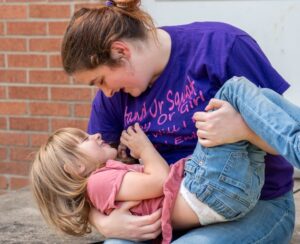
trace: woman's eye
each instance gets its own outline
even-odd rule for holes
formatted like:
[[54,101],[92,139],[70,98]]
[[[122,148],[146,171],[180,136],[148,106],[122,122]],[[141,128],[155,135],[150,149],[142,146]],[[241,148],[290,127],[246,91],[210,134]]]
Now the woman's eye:
[[102,78],[101,80],[99,80],[97,81],[98,85],[103,85],[104,81]]

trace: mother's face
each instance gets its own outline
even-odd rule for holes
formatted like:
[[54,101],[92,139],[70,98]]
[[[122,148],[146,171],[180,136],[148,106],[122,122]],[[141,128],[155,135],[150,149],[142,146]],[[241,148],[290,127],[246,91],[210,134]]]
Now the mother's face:
[[126,63],[121,66],[112,68],[108,66],[103,65],[91,70],[87,70],[76,72],[73,76],[78,83],[84,84],[95,85],[101,90],[102,90],[106,97],[111,97],[117,92],[124,92],[129,94],[134,97],[137,97],[148,88],[149,81],[150,80],[143,76],[143,72],[138,72],[138,69],[133,67],[130,63]]

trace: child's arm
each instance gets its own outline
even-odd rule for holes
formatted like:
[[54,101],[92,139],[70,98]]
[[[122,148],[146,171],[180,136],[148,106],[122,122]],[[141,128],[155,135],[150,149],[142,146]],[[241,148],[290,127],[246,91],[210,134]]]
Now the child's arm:
[[163,185],[169,173],[169,166],[167,163],[157,151],[153,145],[137,123],[133,127],[129,127],[127,130],[122,133],[121,142],[129,148],[133,157],[141,159],[144,165],[144,173],[136,172],[128,172],[124,177],[119,192],[118,192],[116,200],[123,201],[148,199],[158,197],[163,194]]

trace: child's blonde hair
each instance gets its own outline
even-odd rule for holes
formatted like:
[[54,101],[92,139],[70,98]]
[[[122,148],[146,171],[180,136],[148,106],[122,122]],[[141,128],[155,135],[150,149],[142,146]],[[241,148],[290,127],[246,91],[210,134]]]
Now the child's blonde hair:
[[[42,146],[37,153],[31,169],[30,175],[33,194],[37,202],[39,208],[43,216],[47,222],[67,234],[78,236],[91,232],[88,222],[88,217],[90,209],[90,205],[86,198],[86,192],[87,178],[91,172],[85,172],[85,175],[79,175],[76,166],[80,163],[85,163],[91,160],[88,156],[79,150],[78,145],[88,136],[85,132],[79,129],[71,128],[64,128],[58,130],[49,137],[47,142]],[[69,168],[66,173],[65,167]]]

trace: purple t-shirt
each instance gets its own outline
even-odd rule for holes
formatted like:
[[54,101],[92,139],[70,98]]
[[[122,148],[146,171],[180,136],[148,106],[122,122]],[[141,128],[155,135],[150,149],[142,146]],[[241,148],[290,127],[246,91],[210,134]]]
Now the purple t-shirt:
[[[105,140],[111,142],[118,142],[123,129],[137,122],[141,125],[148,136],[158,150],[166,160],[170,164],[191,154],[197,142],[196,130],[192,118],[193,113],[204,109],[208,102],[216,93],[226,80],[234,76],[244,76],[259,86],[270,88],[281,94],[290,86],[272,66],[254,39],[244,32],[228,24],[213,22],[199,22],[186,25],[161,27],[170,34],[172,43],[170,60],[164,70],[151,87],[137,98],[121,92],[107,99],[102,92],[98,92],[93,102],[88,131],[90,133],[100,132]],[[266,160],[266,175],[261,197],[263,199],[270,199],[281,195],[292,188],[292,182],[293,167],[280,156],[267,155]]]

